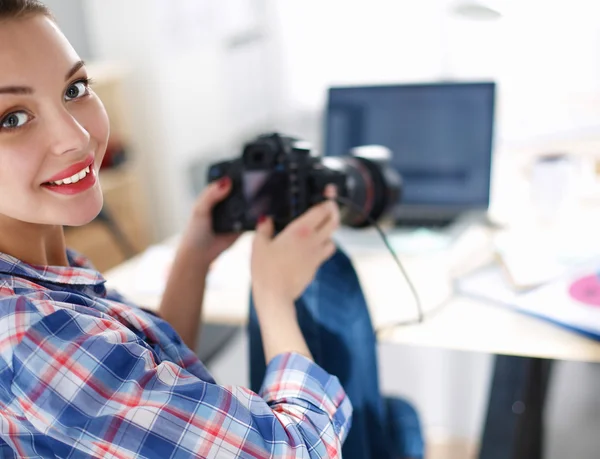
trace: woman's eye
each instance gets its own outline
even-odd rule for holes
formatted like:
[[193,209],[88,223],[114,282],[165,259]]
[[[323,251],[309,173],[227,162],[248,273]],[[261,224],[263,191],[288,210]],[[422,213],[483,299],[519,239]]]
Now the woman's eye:
[[68,100],[74,100],[87,95],[89,91],[87,82],[83,81],[79,81],[72,84],[67,90],[64,97]]
[[15,129],[19,128],[23,126],[30,120],[30,116],[25,112],[15,112],[10,114],[9,114],[1,121],[0,128],[5,129]]

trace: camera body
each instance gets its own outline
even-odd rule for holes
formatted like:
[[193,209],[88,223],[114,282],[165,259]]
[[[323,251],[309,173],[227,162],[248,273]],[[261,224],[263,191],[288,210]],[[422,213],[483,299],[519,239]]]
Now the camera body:
[[336,187],[340,196],[346,195],[346,175],[341,171],[325,167],[322,160],[314,155],[309,144],[297,139],[275,133],[262,135],[245,145],[240,158],[213,164],[208,169],[208,181],[212,182],[228,176],[232,181],[232,189],[228,197],[213,208],[213,227],[215,232],[224,233],[254,230],[260,216],[269,216],[273,219],[276,231],[280,231],[293,220],[309,208],[325,199],[323,195],[326,186],[333,183]]

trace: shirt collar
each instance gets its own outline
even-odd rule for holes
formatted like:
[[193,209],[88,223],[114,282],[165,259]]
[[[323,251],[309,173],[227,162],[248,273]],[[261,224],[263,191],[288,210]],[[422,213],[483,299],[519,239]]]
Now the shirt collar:
[[104,284],[105,280],[101,274],[94,269],[90,261],[85,257],[72,250],[67,249],[67,256],[69,263],[69,267],[59,266],[43,266],[28,264],[16,258],[6,254],[0,253],[0,274],[4,274],[57,284],[74,285],[85,285],[94,286]]

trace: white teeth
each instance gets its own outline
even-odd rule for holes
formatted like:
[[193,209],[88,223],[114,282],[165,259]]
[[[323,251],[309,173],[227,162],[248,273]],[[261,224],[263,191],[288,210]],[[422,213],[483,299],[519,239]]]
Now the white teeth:
[[68,178],[62,180],[56,181],[51,183],[55,185],[72,184],[76,183],[86,177],[86,175],[90,173],[90,168],[88,165],[88,167]]

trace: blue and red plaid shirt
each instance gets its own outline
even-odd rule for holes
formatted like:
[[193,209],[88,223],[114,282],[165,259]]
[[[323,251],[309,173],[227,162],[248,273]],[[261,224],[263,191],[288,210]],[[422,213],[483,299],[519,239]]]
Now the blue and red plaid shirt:
[[33,266],[0,253],[0,458],[139,458],[310,458],[341,457],[341,446],[351,423],[351,405],[337,379],[306,358],[296,354],[282,354],[269,364],[260,396],[244,388],[218,386],[204,366],[165,321],[130,304],[115,292],[107,291],[104,280],[83,257],[69,251],[70,267]]

